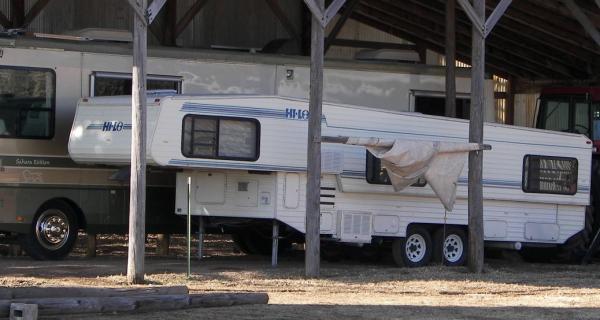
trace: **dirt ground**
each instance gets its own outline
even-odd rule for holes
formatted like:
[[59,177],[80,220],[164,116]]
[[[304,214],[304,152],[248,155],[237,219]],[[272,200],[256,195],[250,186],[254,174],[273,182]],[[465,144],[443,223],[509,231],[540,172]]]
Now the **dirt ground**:
[[[194,292],[268,292],[270,300],[268,305],[181,310],[155,313],[84,316],[89,319],[126,319],[130,320],[173,319],[355,319],[600,319],[600,264],[582,266],[531,264],[513,259],[488,259],[482,275],[469,274],[466,269],[432,266],[417,269],[397,268],[388,261],[368,263],[348,259],[337,263],[322,262],[321,279],[308,280],[303,277],[303,257],[301,252],[282,257],[278,268],[271,268],[269,257],[249,256],[234,252],[228,240],[218,239],[211,243],[219,250],[210,247],[203,261],[193,261],[192,278],[185,277],[186,261],[178,248],[172,257],[150,257],[146,259],[146,277],[150,285],[186,285]],[[26,257],[0,257],[0,286],[125,286],[126,257],[115,252],[95,258],[85,258],[78,254],[58,262],[35,262]],[[83,316],[74,316],[67,319],[79,319]]]

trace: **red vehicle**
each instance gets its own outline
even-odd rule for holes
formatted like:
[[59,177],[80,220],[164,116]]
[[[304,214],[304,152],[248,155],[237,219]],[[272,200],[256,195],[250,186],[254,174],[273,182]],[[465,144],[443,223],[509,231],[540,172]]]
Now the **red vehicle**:
[[566,132],[584,134],[592,140],[595,148],[593,152],[591,186],[591,206],[586,217],[586,228],[576,236],[567,242],[568,249],[562,252],[571,252],[570,260],[583,258],[600,226],[600,86],[595,87],[555,87],[543,89],[540,96],[535,126],[538,128]]

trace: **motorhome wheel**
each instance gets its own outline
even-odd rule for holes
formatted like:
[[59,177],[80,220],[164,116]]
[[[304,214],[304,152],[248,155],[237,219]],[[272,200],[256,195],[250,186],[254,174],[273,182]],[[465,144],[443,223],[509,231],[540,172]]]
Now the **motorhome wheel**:
[[21,244],[24,250],[33,258],[37,260],[56,259],[62,259],[70,253],[74,245],[77,235],[78,230],[77,217],[72,207],[67,203],[61,200],[57,200],[49,202],[41,207],[32,223],[29,233],[21,235]]

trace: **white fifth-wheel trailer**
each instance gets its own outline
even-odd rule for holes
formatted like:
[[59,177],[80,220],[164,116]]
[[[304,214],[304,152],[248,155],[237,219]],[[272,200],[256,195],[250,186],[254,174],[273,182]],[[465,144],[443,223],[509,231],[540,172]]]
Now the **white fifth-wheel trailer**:
[[[74,245],[79,229],[91,234],[104,233],[125,233],[127,229],[129,190],[127,181],[119,178],[121,167],[104,164],[84,165],[73,162],[66,149],[78,99],[82,98],[128,94],[131,89],[131,44],[105,41],[46,39],[24,36],[0,36],[0,241],[13,241],[17,239],[28,254],[35,259],[59,259],[69,254]],[[297,98],[308,98],[309,80],[309,59],[304,57],[176,48],[154,47],[148,51],[148,89],[187,94],[254,94],[287,96]],[[331,102],[358,104],[375,108],[392,108],[398,111],[412,111],[424,113],[443,114],[445,68],[437,66],[369,61],[346,61],[326,60],[324,74],[324,99]],[[185,230],[185,219],[173,219],[176,175],[174,171],[153,167],[148,169],[146,231],[150,233],[179,233]],[[468,69],[457,70],[457,116],[468,116],[470,82]],[[486,80],[486,121],[494,121],[493,80]]]
[[[151,166],[177,169],[175,213],[181,215],[188,212],[231,227],[237,221],[278,221],[290,235],[302,235],[305,230],[306,160],[308,105],[306,100],[267,96],[155,96],[148,99],[148,125],[147,160]],[[567,243],[583,230],[590,192],[591,142],[586,136],[486,123],[484,127],[484,142],[492,146],[492,151],[485,151],[483,170],[484,202],[484,235],[487,245],[518,248],[522,246],[555,246]],[[362,147],[324,143],[322,147],[321,232],[323,239],[358,245],[391,245],[395,262],[411,266],[422,266],[437,255],[451,265],[464,264],[467,250],[467,171],[465,167],[458,181],[457,198],[453,211],[447,212],[426,183],[417,183],[399,192],[395,192],[381,163]],[[322,116],[323,135],[454,142],[466,142],[468,138],[468,122],[463,120],[325,103]],[[79,102],[69,140],[69,154],[74,161],[83,164],[102,164],[125,165],[130,161],[131,97],[85,98]],[[191,178],[190,208],[188,208],[188,178]]]

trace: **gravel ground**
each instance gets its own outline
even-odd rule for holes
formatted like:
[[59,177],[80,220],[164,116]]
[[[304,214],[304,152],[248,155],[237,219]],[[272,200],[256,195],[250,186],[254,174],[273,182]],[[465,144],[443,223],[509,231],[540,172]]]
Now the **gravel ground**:
[[[148,257],[146,261],[146,278],[150,285],[187,285],[192,292],[267,292],[271,298],[268,305],[183,310],[152,313],[84,316],[85,318],[142,320],[159,319],[210,319],[221,318],[244,319],[501,319],[600,319],[600,264],[585,266],[530,264],[514,259],[488,259],[483,275],[469,274],[466,269],[435,266],[413,269],[395,267],[388,261],[369,263],[347,260],[337,263],[323,263],[321,279],[304,279],[303,274],[303,257],[301,251],[281,258],[279,267],[271,268],[269,257],[249,256],[234,252],[230,240],[223,238],[212,239],[208,246],[207,257],[201,261],[193,261],[193,276],[188,280],[185,274],[186,261],[183,257],[184,240],[175,238],[172,257]],[[108,239],[102,245],[112,246],[113,250],[100,248],[104,254],[96,258],[84,258],[80,252],[63,261],[33,261],[26,257],[0,257],[0,286],[125,286],[126,259],[123,254],[125,242]],[[83,316],[73,316],[67,319],[79,319]],[[153,250],[149,241],[149,253]]]

